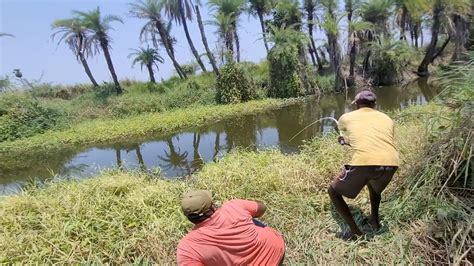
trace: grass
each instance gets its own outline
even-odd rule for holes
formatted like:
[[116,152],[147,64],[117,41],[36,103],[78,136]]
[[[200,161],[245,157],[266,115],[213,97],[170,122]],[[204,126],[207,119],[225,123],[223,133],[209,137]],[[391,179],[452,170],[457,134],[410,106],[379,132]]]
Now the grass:
[[96,143],[101,143],[125,138],[145,136],[154,133],[158,133],[162,134],[175,132],[186,128],[199,126],[231,117],[261,112],[272,109],[281,107],[299,100],[294,99],[286,100],[266,99],[231,105],[217,105],[201,106],[161,113],[154,113],[144,114],[117,119],[98,119],[81,123],[64,130],[56,131],[48,131],[42,134],[9,142],[0,142],[0,154],[15,153],[23,153],[32,152],[36,150],[50,150],[60,148],[66,148],[75,145],[86,145]]
[[[334,141],[334,136],[320,138],[308,143],[301,154],[286,156],[275,150],[262,152],[238,151],[230,154],[220,161],[206,165],[202,171],[186,181],[169,181],[152,178],[141,172],[106,172],[95,178],[84,181],[53,182],[45,188],[31,188],[19,195],[5,197],[0,203],[0,263],[44,264],[61,263],[146,263],[175,264],[175,249],[179,239],[192,227],[179,210],[180,195],[192,188],[207,188],[213,192],[218,203],[235,198],[257,199],[265,202],[269,209],[262,219],[284,234],[286,243],[286,264],[406,264],[466,262],[465,247],[472,243],[468,235],[472,227],[472,213],[466,212],[462,205],[445,190],[438,195],[443,168],[424,160],[432,147],[427,141],[431,136],[421,123],[446,112],[432,105],[422,107],[411,107],[395,115],[397,123],[396,139],[401,155],[402,167],[384,194],[381,208],[384,232],[355,242],[345,242],[334,235],[341,230],[325,191],[331,179],[350,155]],[[365,190],[358,198],[350,202],[359,221],[369,209],[368,195]],[[449,225],[451,232],[446,231],[444,225]]]

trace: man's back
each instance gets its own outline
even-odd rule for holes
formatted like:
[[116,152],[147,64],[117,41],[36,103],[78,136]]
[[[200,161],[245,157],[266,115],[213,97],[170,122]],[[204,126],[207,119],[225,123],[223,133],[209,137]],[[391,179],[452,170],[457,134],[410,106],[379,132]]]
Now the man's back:
[[355,151],[350,164],[355,166],[360,165],[372,165],[395,166],[399,165],[398,153],[394,145],[393,134],[393,121],[385,114],[374,109],[365,107],[349,113],[344,114],[339,120],[339,129],[344,132],[349,139],[350,144]]
[[282,236],[274,230],[268,227],[263,228],[255,225],[252,220],[257,211],[257,203],[252,201],[240,200],[233,200],[226,203],[214,213],[211,217],[199,224],[195,225],[192,231],[181,240],[178,246],[177,259],[179,265],[277,265],[280,261],[284,252],[284,244]]

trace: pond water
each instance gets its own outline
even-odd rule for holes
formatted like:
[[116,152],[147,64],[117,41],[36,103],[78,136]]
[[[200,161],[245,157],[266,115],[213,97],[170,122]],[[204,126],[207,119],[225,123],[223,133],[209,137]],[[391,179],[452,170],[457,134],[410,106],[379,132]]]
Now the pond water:
[[[80,147],[47,153],[35,154],[28,158],[1,158],[0,169],[0,195],[18,192],[25,184],[34,180],[43,180],[51,178],[84,178],[92,176],[104,169],[120,167],[127,169],[140,169],[146,171],[159,172],[167,178],[186,176],[201,168],[204,163],[218,159],[237,147],[243,147],[255,150],[259,149],[276,148],[285,153],[294,153],[299,151],[299,147],[304,141],[333,130],[334,124],[330,121],[324,121],[308,128],[290,142],[291,138],[310,123],[323,117],[333,117],[337,119],[344,113],[352,110],[351,102],[355,92],[348,92],[347,99],[345,94],[324,96],[319,99],[312,99],[272,111],[220,121],[203,127],[187,129],[175,134],[163,136],[149,136],[144,139],[134,139],[101,145]],[[427,84],[425,79],[404,86],[382,87],[375,90],[378,97],[378,109],[384,111],[396,110],[412,105],[425,104],[435,96],[435,92]]]

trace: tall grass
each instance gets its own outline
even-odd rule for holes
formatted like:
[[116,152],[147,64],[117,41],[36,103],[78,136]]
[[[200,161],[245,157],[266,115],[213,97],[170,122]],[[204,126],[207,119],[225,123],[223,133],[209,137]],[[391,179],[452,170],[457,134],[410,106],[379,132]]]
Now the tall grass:
[[[375,264],[466,263],[472,225],[472,214],[444,190],[439,189],[444,176],[439,173],[448,169],[439,169],[427,155],[437,141],[445,139],[446,135],[440,135],[435,138],[422,126],[423,122],[443,114],[447,115],[452,113],[434,105],[411,107],[396,114],[396,142],[401,153],[402,167],[385,193],[381,211],[383,227],[383,234],[370,234],[364,239],[354,242],[346,242],[336,237],[336,233],[343,230],[326,193],[327,184],[351,155],[334,141],[334,136],[319,138],[307,144],[301,154],[286,156],[275,150],[263,152],[237,151],[217,162],[206,165],[202,171],[186,181],[170,181],[155,179],[140,172],[106,172],[99,177],[80,182],[53,182],[45,188],[30,188],[20,195],[6,197],[0,201],[0,263],[148,263],[169,264],[175,263],[175,248],[180,238],[190,229],[191,225],[180,212],[179,203],[181,194],[192,188],[210,188],[219,204],[234,198],[258,199],[266,203],[268,210],[262,220],[283,233],[286,241],[286,264]],[[350,203],[359,223],[370,208],[366,190],[359,197]]]

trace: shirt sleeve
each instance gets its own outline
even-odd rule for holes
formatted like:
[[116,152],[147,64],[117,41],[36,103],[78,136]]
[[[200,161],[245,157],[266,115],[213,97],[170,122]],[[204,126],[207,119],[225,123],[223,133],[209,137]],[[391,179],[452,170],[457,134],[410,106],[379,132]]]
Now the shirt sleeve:
[[247,214],[253,217],[257,214],[258,208],[258,203],[254,201],[245,200],[241,200],[237,199],[239,200],[232,200],[232,203],[238,206],[244,210]]
[[194,256],[180,245],[178,245],[177,254],[177,264],[180,266],[204,266],[204,265],[199,259]]

